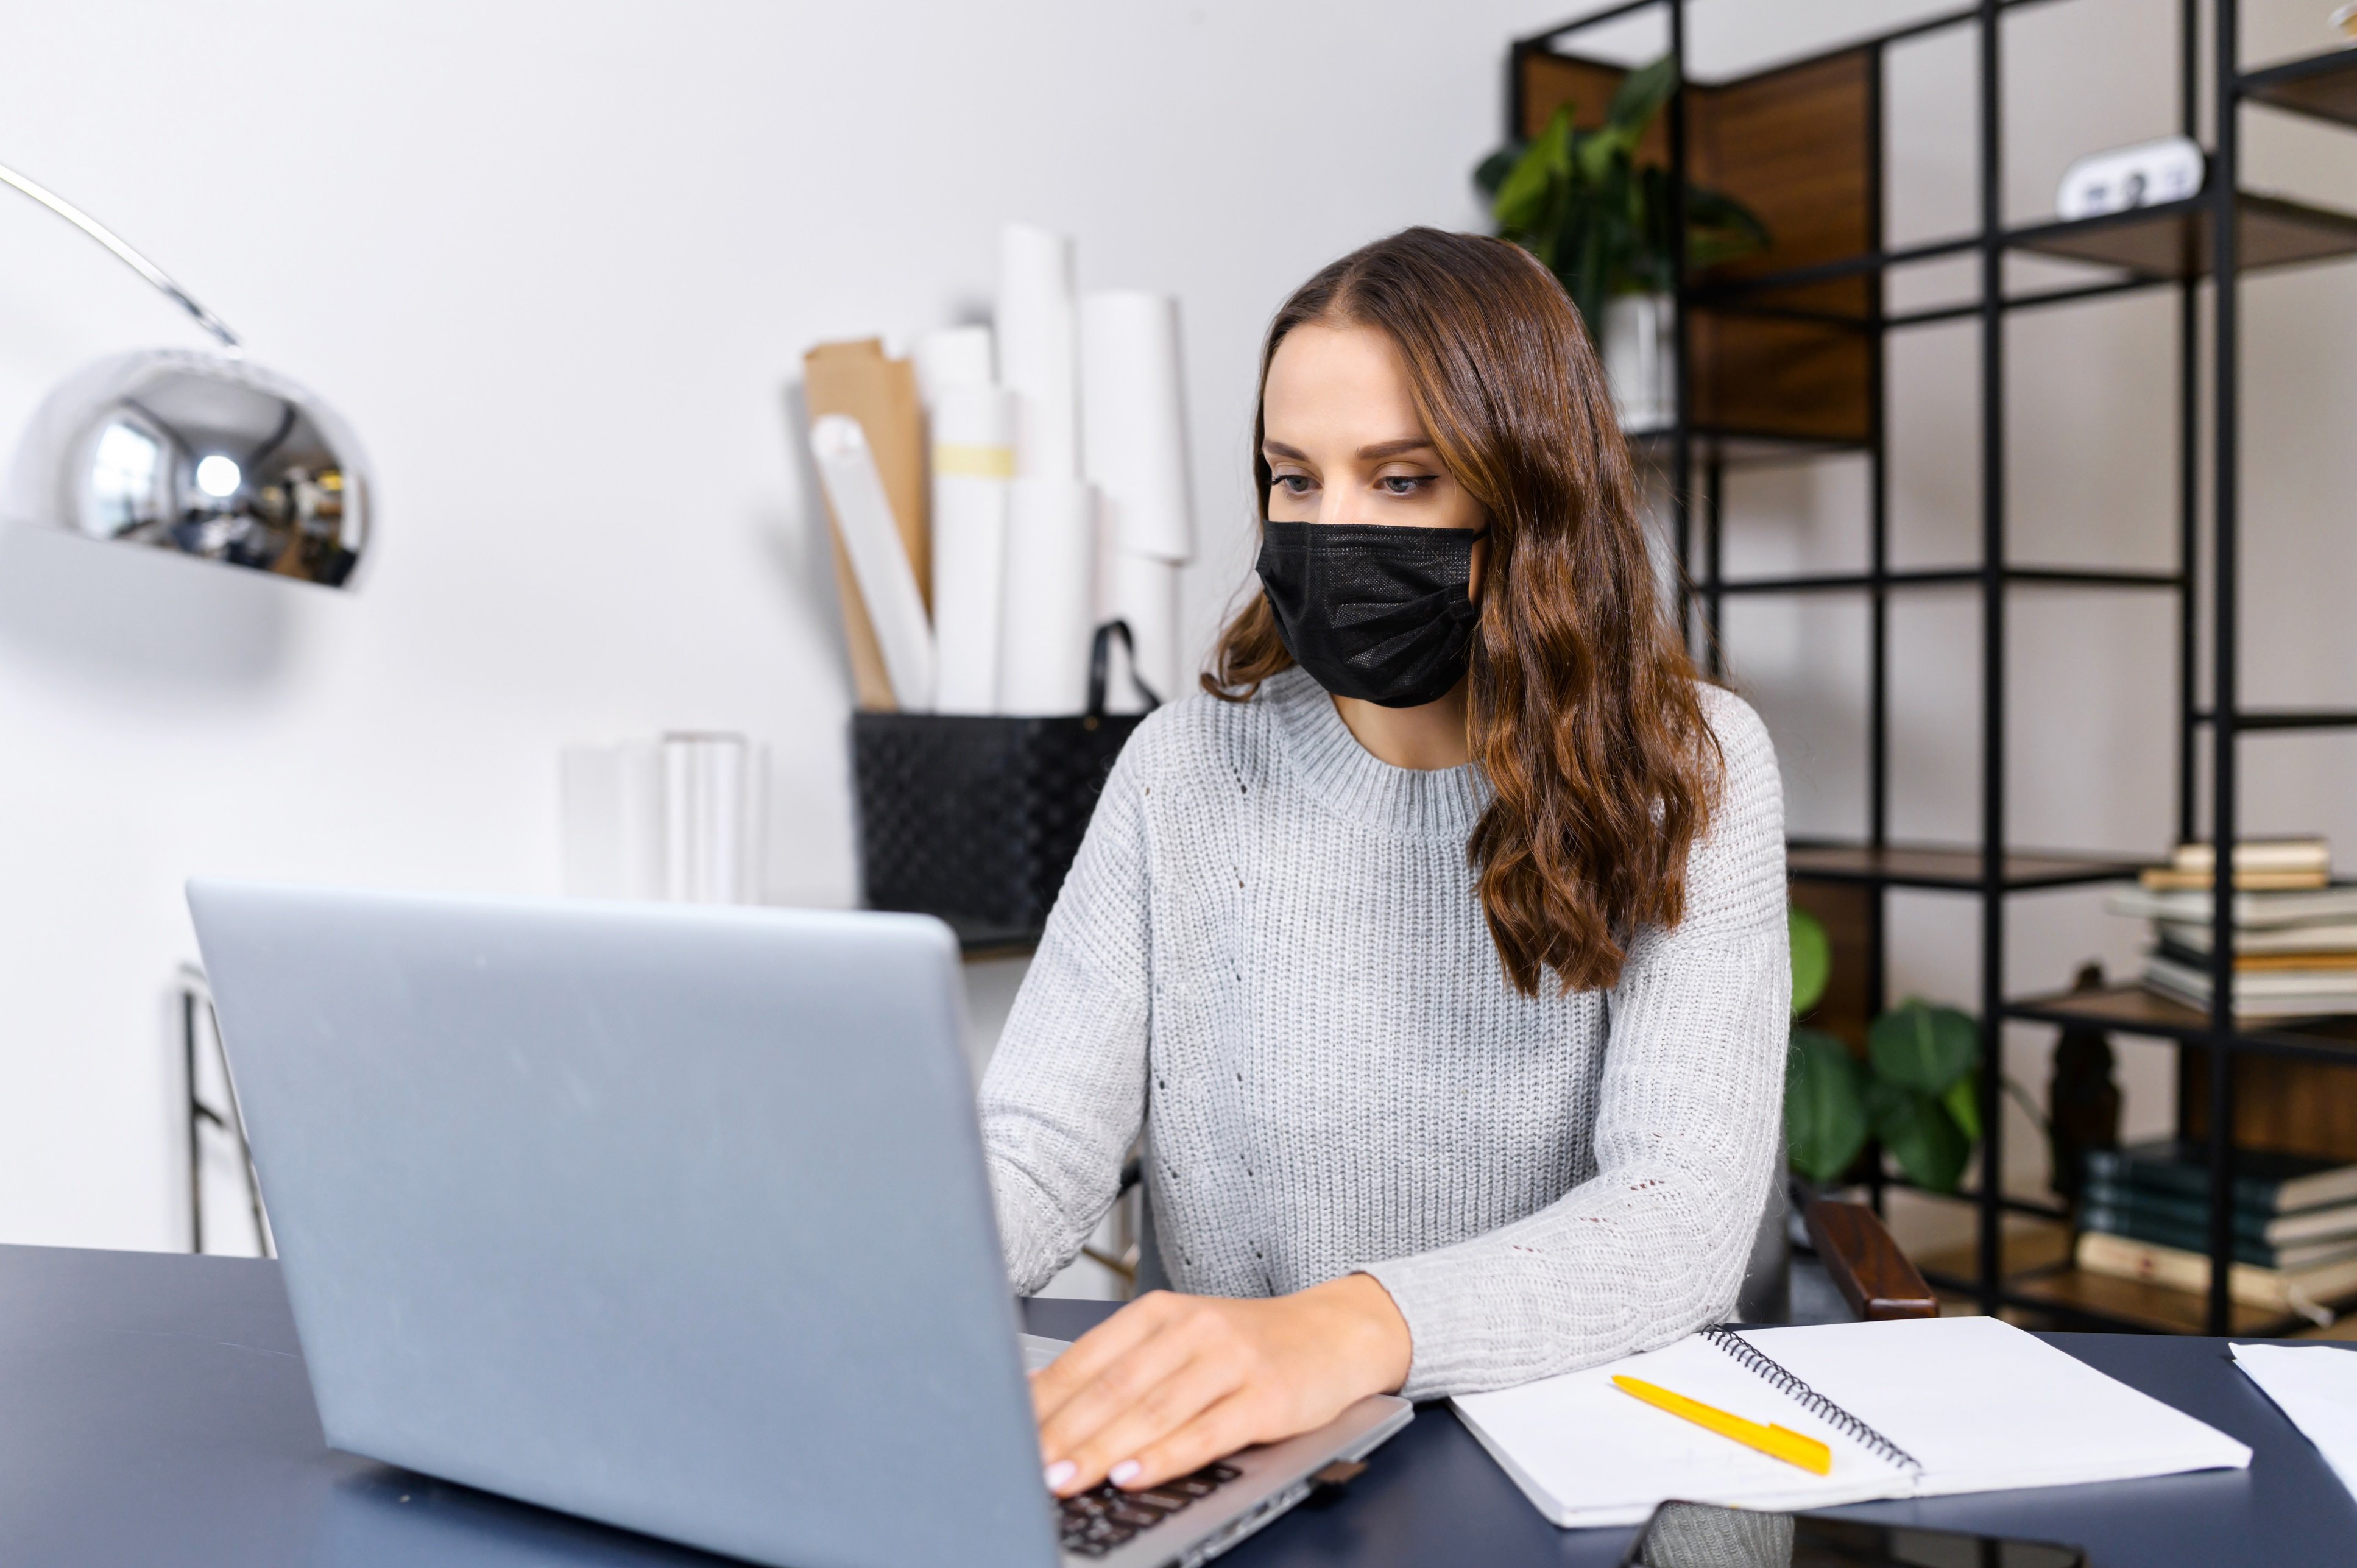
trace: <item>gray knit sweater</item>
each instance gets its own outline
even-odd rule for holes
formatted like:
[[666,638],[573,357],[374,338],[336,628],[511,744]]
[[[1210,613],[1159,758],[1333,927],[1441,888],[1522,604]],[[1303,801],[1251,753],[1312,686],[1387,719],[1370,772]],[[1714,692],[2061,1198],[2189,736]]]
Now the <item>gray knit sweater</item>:
[[1684,920],[1638,933],[1616,988],[1530,1000],[1511,988],[1484,925],[1464,847],[1488,791],[1478,765],[1423,773],[1386,766],[1357,745],[1324,691],[1297,669],[1240,705],[1193,695],[1142,724],[1118,760],[983,1084],[980,1108],[1004,1250],[1016,1288],[1035,1291],[1074,1257],[1114,1198],[1120,1166],[1143,1127],[1147,1186],[1168,1275],[1181,1291],[1231,1296],[1277,1295],[1362,1270],[1384,1284],[1413,1336],[1407,1394],[1419,1399],[1509,1385],[1656,1347],[1730,1311],[1766,1197],[1781,1108],[1789,993],[1781,789],[1770,744],[1752,710],[1717,688],[1701,693],[1727,770],[1710,833],[1692,850]]

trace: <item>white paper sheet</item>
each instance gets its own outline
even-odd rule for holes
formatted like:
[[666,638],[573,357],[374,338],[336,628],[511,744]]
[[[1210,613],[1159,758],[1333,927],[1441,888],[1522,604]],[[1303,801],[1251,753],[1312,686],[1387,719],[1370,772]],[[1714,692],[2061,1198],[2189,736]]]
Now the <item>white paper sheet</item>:
[[[1878,1432],[1921,1466],[1920,1473],[1878,1456],[1708,1341],[1693,1337],[1655,1352],[1497,1392],[1459,1397],[1455,1402],[1469,1428],[1547,1517],[1561,1526],[1636,1523],[1669,1498],[1766,1509],[1824,1508],[1843,1502],[2126,1479],[2249,1465],[2249,1447],[1997,1318],[1954,1317],[1748,1330],[1741,1337],[1827,1400]],[[1832,1474],[1819,1478],[1641,1402],[1609,1383],[1623,1371],[1753,1421],[1779,1423],[1824,1440],[1835,1450]]]
[[931,500],[933,596],[936,658],[935,710],[976,714],[996,712],[1010,476],[1014,467],[1012,395],[991,386],[951,383],[942,388],[932,414]]
[[1089,487],[1076,479],[1018,478],[1010,484],[998,702],[1000,712],[1028,715],[1072,714],[1084,711],[1092,619],[1094,508]]
[[812,427],[811,443],[819,476],[875,632],[898,706],[906,711],[927,711],[931,706],[934,668],[931,630],[918,585],[864,431],[856,420],[838,414],[819,418]]
[[1082,417],[1084,476],[1103,493],[1120,550],[1175,563],[1192,559],[1194,546],[1176,302],[1168,296],[1141,291],[1109,291],[1087,295],[1080,306]]
[[2353,1498],[2357,1498],[2357,1351],[2330,1345],[2293,1346],[2237,1344],[2231,1347],[2236,1366],[2271,1399],[2317,1448]]
[[1026,224],[1008,224],[1002,230],[996,328],[1000,383],[1017,396],[1017,470],[1019,477],[1064,479],[1079,477],[1077,328],[1072,243],[1067,237]]
[[920,335],[910,353],[920,402],[930,411],[937,407],[943,388],[951,386],[989,386],[995,382],[993,334],[989,326],[975,324],[943,328]]

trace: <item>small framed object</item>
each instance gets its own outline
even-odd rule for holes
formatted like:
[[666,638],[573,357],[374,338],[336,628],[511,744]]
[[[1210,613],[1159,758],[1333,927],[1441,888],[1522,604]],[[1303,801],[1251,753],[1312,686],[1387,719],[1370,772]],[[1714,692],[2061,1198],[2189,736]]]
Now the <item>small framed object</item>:
[[2065,172],[2057,196],[2057,214],[2065,220],[2074,220],[2190,199],[2202,190],[2206,162],[2200,145],[2181,134],[2087,156],[2074,162]]

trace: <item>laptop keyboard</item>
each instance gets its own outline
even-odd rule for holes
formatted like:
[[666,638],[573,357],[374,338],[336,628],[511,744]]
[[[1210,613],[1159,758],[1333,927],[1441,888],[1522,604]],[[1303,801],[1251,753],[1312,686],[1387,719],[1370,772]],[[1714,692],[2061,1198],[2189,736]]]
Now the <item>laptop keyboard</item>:
[[1059,1502],[1060,1546],[1065,1552],[1090,1558],[1100,1557],[1241,1476],[1241,1471],[1226,1464],[1214,1464],[1190,1475],[1135,1492],[1125,1492],[1108,1483]]

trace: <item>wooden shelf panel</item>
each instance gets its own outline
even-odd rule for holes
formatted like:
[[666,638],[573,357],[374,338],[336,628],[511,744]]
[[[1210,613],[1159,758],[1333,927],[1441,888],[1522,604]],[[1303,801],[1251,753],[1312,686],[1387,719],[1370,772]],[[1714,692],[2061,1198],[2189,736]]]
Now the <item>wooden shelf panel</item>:
[[[1865,845],[1800,842],[1788,845],[1788,874],[1793,877],[1970,891],[1981,886],[1981,853],[1975,848],[1893,845],[1878,849]],[[2132,858],[2018,852],[2006,856],[2003,874],[2007,888],[2015,890],[2073,886],[2129,878],[2150,861]]]
[[[2091,1273],[2072,1266],[2009,1278],[2005,1285],[2009,1296],[2032,1304],[2048,1303],[2061,1309],[2093,1313],[2160,1333],[2205,1334],[2207,1297],[2142,1282]],[[2236,1302],[2232,1305],[2230,1332],[2236,1336],[2277,1337],[2308,1325],[2307,1320]]]
[[[2007,1015],[2018,1020],[2094,1026],[2182,1040],[2198,1040],[2208,1035],[2207,1015],[2136,984],[2021,999],[2007,1005]],[[2239,1043],[2251,1049],[2338,1059],[2357,1065],[2357,1015],[2310,1019],[2237,1018],[2235,1024]]]
[[2357,125],[2357,48],[2288,61],[2244,76],[2241,85],[2244,95],[2254,101],[2341,124]]
[[[2044,225],[2014,232],[2007,242],[2014,248],[2057,258],[2122,267],[2153,279],[2174,280],[2208,275],[2212,268],[2212,229],[2208,207],[2198,199],[2073,222]],[[2238,198],[2238,237],[2242,270],[2250,271],[2357,255],[2357,217],[2277,198],[2244,193]]]
[[[1738,467],[1785,462],[1866,450],[1863,441],[1787,435],[1772,432],[1696,425],[1690,431],[1690,450],[1694,460]],[[1642,461],[1668,464],[1674,454],[1674,430],[1663,428],[1632,433],[1626,437],[1633,453]]]

